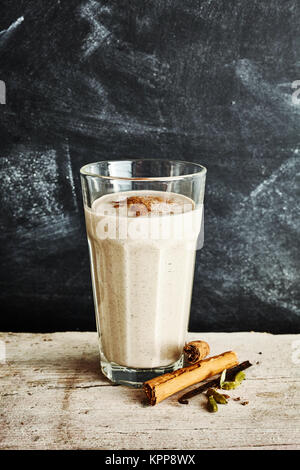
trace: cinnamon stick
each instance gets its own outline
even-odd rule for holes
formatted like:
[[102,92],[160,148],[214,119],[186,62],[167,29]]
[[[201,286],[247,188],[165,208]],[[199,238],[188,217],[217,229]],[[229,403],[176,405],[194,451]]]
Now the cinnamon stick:
[[233,351],[227,351],[222,354],[205,359],[202,360],[194,364],[177,370],[171,373],[167,373],[147,381],[143,384],[143,388],[149,401],[150,405],[154,405],[162,401],[175,393],[204,380],[209,377],[219,373],[238,364],[237,354]]
[[199,340],[195,340],[197,341],[192,341],[186,344],[184,348],[184,352],[186,356],[187,361],[192,364],[193,364],[203,359],[207,356],[209,355],[210,349],[209,345],[207,342]]
[[[188,404],[188,399],[189,399],[201,393],[210,388],[218,387],[220,383],[220,375],[212,380],[208,381],[200,386],[186,393],[179,398],[178,402],[182,404]],[[233,380],[236,374],[241,371],[247,369],[253,365],[248,361],[244,361],[236,366],[231,368],[226,371],[226,380]]]

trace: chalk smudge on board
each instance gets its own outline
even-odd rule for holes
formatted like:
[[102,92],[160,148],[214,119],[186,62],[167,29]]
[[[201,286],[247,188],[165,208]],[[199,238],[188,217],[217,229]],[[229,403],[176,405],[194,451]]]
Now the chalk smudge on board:
[[[73,174],[69,143],[67,140],[66,142],[62,147],[61,151],[57,151],[56,154],[57,168],[59,169],[60,177],[60,181],[58,182],[58,186],[62,186],[62,199],[66,200],[67,198],[69,201],[69,208],[78,212],[78,206],[75,186]],[[66,198],[67,193],[70,192],[72,193]]]
[[[226,305],[226,297],[231,297],[235,288],[237,289],[237,296],[242,288],[245,296],[250,294],[263,303],[288,310],[299,315],[297,299],[289,295],[290,290],[296,289],[298,274],[298,267],[297,254],[286,243],[288,233],[298,233],[297,205],[290,204],[297,190],[297,174],[299,174],[300,162],[297,156],[298,149],[294,149],[294,154],[284,162],[247,195],[235,202],[235,211],[231,214],[230,223],[232,230],[228,225],[228,218],[216,218],[214,222],[218,227],[220,235],[215,241],[217,247],[226,252],[223,263],[224,267],[220,279],[220,272],[214,270],[211,274],[216,284],[222,283],[222,300]],[[232,244],[226,242],[222,234],[227,232],[228,239],[233,238],[236,242]],[[284,263],[281,259],[284,252]],[[238,233],[234,227],[239,227]],[[281,273],[278,281],[278,273]]]
[[[2,188],[1,192],[2,202],[6,209],[6,218],[12,221],[14,225],[23,230],[23,237],[27,233],[32,235],[31,230],[37,231],[39,228],[46,237],[48,232],[53,234],[52,228],[57,235],[65,236],[65,230],[73,230],[69,222],[62,223],[64,219],[68,219],[70,214],[78,210],[70,159],[68,159],[62,176],[58,161],[58,154],[56,149],[41,150],[34,148],[27,150],[21,146],[16,149],[13,156],[1,158],[1,166],[0,175],[2,183]],[[67,183],[70,193],[71,206],[60,198],[60,185]]]
[[21,16],[6,29],[2,31],[0,31],[0,47],[6,43],[18,28],[24,21],[24,16]]
[[94,0],[90,0],[84,5],[80,9],[80,13],[81,17],[86,19],[90,24],[92,29],[90,33],[85,40],[82,46],[83,54],[84,59],[92,55],[95,50],[99,48],[102,43],[107,40],[111,35],[111,33],[101,21],[100,17],[104,14],[110,13],[111,9],[107,6],[102,6],[101,3]]
[[280,108],[282,112],[291,113],[291,96],[290,89],[288,92],[284,92],[285,84],[278,84],[268,83],[261,74],[257,65],[253,64],[249,59],[241,59],[237,61],[235,71],[237,76],[245,86],[256,98],[257,102],[273,104]]

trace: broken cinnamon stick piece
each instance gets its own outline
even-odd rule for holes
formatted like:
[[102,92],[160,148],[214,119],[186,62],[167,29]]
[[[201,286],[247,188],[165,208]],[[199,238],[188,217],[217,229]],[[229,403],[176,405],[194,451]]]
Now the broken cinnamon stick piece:
[[187,361],[192,364],[193,364],[205,358],[205,357],[209,355],[210,349],[209,344],[204,341],[198,340],[196,341],[192,341],[186,344],[184,348],[184,352],[186,356]]
[[224,370],[232,367],[238,364],[237,354],[233,351],[228,351],[219,355],[204,359],[194,364],[177,370],[171,373],[167,373],[147,381],[143,384],[143,388],[149,401],[150,405],[154,405],[162,401],[175,393],[204,380],[209,377],[219,373]]

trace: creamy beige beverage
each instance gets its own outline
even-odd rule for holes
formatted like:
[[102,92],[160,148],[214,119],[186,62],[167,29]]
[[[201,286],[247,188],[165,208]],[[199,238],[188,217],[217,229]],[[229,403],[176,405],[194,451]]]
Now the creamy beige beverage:
[[155,191],[130,191],[126,192],[109,194],[95,200],[91,208],[85,208],[87,232],[92,264],[92,276],[96,315],[100,333],[103,353],[108,361],[124,366],[135,368],[152,368],[170,365],[180,358],[185,341],[188,324],[194,271],[195,253],[197,239],[200,229],[202,210],[195,207],[191,199],[179,194]]

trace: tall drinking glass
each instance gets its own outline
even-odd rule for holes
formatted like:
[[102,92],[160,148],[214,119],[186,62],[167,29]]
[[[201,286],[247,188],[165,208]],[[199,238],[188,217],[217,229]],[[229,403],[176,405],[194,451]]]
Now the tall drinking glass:
[[188,328],[196,249],[200,247],[206,168],[195,163],[154,159],[148,160],[103,161],[85,165],[80,171],[90,258],[96,321],[99,340],[101,367],[103,372],[111,381],[139,387],[146,380],[181,367],[183,362],[183,349]]

